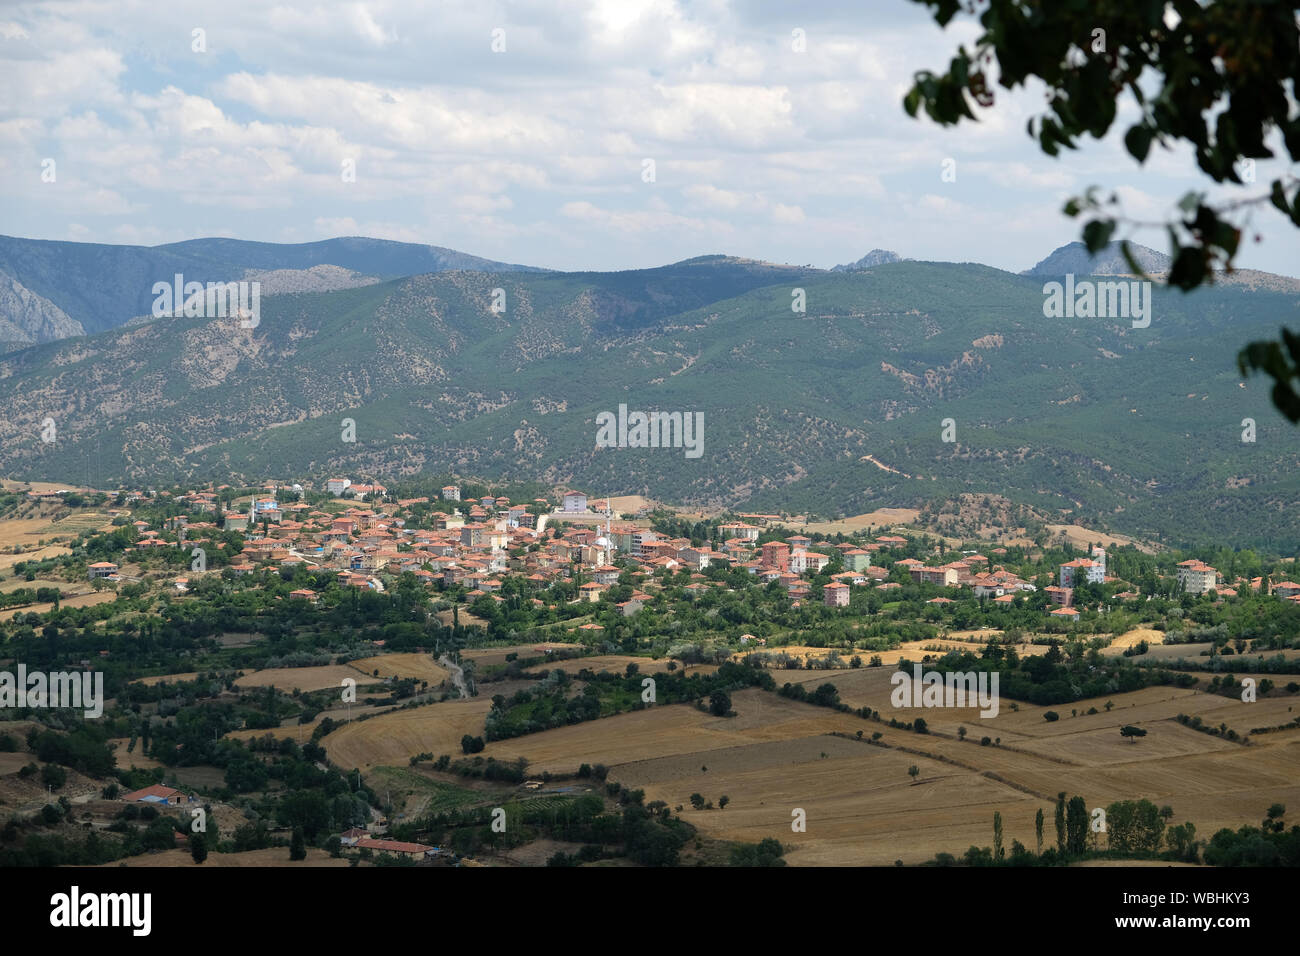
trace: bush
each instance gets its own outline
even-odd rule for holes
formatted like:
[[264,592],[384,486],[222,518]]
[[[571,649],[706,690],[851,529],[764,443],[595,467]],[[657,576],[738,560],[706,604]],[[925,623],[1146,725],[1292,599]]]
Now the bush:
[[42,768],[41,777],[43,783],[54,790],[58,790],[66,784],[67,778],[67,772],[61,767],[54,764],[47,764]]
[[1054,711],[1048,711],[1043,714],[1045,720],[1049,722],[1054,722],[1059,720],[1059,714]]

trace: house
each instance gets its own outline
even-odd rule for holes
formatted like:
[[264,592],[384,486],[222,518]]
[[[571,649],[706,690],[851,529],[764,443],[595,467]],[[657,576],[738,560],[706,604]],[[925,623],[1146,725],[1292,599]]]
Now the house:
[[1050,611],[1050,616],[1054,619],[1068,619],[1074,621],[1078,621],[1080,616],[1077,609],[1070,607],[1060,607]]
[[569,491],[564,494],[563,499],[563,511],[566,513],[586,513],[588,509],[587,496],[583,493],[575,491]]
[[441,490],[442,499],[450,501],[457,501],[461,500],[461,495],[459,487],[454,485],[443,486]]
[[1072,588],[1082,583],[1103,583],[1105,575],[1105,567],[1104,562],[1099,563],[1088,559],[1080,558],[1059,566],[1059,585],[1063,588]]
[[761,562],[763,567],[778,570],[783,572],[789,569],[790,553],[790,547],[787,543],[774,541],[763,544],[761,548]]
[[957,586],[960,570],[950,565],[945,565],[940,567],[930,567],[922,566],[910,568],[910,574],[915,581],[922,583],[929,583],[944,586]]
[[1193,594],[1206,593],[1216,588],[1218,574],[1215,569],[1198,560],[1193,559],[1179,563],[1176,570],[1179,583],[1186,593]]
[[823,590],[824,604],[829,607],[844,607],[849,605],[850,590],[849,586],[839,582],[833,582],[824,586]]
[[120,799],[127,803],[141,802],[169,806],[179,806],[187,802],[193,802],[194,798],[186,795],[180,791],[160,784],[156,784],[145,788],[121,795]]
[[1300,585],[1289,581],[1285,581],[1274,585],[1272,589],[1272,594],[1283,599],[1288,599],[1300,595]]
[[790,554],[789,569],[795,573],[801,573],[805,571],[819,572],[829,563],[830,559],[827,555],[808,550],[804,547],[794,546]]
[[118,573],[119,566],[114,563],[105,561],[103,562],[98,562],[88,565],[88,577],[92,580],[99,578],[108,578],[114,576]]
[[1065,607],[1070,607],[1072,603],[1073,588],[1065,587],[1048,586],[1045,591],[1052,603]]
[[367,830],[357,827],[353,827],[340,834],[340,841],[343,846],[353,846],[360,840],[369,838],[369,834]]
[[346,478],[329,478],[326,483],[326,489],[330,494],[337,495],[341,495],[351,484],[350,480]]
[[353,845],[359,849],[368,849],[375,853],[380,853],[416,859],[422,859],[435,848],[421,844],[390,840],[379,840],[366,837],[357,839]]
[[872,555],[870,552],[860,548],[851,548],[843,552],[842,558],[844,566],[849,570],[856,571],[863,571],[870,567]]

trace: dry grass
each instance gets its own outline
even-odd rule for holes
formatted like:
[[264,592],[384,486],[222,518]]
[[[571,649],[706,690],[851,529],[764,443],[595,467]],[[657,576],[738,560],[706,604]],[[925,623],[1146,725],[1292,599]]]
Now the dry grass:
[[[1268,698],[1252,704],[1173,687],[1159,687],[1051,708],[1002,701],[997,717],[981,718],[977,709],[893,709],[889,667],[856,670],[772,672],[779,685],[786,680],[836,684],[845,703],[881,710],[887,722],[867,721],[750,689],[733,695],[735,718],[717,719],[686,705],[664,706],[490,744],[484,753],[500,759],[527,758],[532,772],[567,772],[581,763],[605,763],[612,779],[684,809],[685,817],[712,838],[752,841],[771,836],[783,842],[792,865],[915,864],[943,851],[960,856],[970,845],[991,846],[993,812],[1002,813],[1007,847],[1014,839],[1034,849],[1034,812],[1042,807],[1051,827],[1056,792],[1082,795],[1091,809],[1122,799],[1147,799],[1174,807],[1173,824],[1191,820],[1206,838],[1220,828],[1258,822],[1269,804],[1300,802],[1300,730],[1257,736],[1250,747],[1188,729],[1172,719],[1179,713],[1198,715],[1215,727],[1222,721],[1243,734],[1252,727],[1280,724],[1294,716],[1294,698]],[[688,797],[696,791],[715,804],[723,793],[731,799],[725,810],[691,811]],[[888,727],[889,716],[908,722],[923,715],[933,732],[924,735]],[[827,734],[858,732],[881,734],[881,746]],[[1133,722],[1149,732],[1136,742],[1121,737],[1118,727]],[[791,831],[792,810],[807,811],[807,832]],[[1042,718],[1048,708],[1062,714],[1054,723]],[[914,784],[907,771],[914,764],[920,771]],[[969,739],[959,740],[957,727],[966,727]],[[984,735],[1001,744],[981,746]]]
[[483,734],[486,715],[492,704],[489,697],[462,699],[389,713],[364,721],[354,721],[326,735],[321,741],[332,762],[345,769],[366,768],[382,765],[406,766],[410,757],[423,752],[461,756],[460,742],[463,735],[479,736]]
[[236,686],[243,688],[271,686],[290,694],[295,688],[305,692],[336,688],[342,693],[343,679],[356,680],[359,687],[374,683],[376,679],[348,665],[323,665],[325,666],[290,668],[275,668],[260,670],[239,678],[235,682]]
[[[586,668],[597,674],[604,671],[617,674],[624,674],[629,664],[636,664],[641,674],[651,674],[667,672],[669,663],[668,659],[656,660],[648,658],[625,655],[598,655],[588,657],[556,661],[538,665],[528,670],[534,672],[560,670],[573,675]],[[716,666],[691,664],[686,673],[711,673],[716,670]],[[675,666],[680,669],[679,663]]]
[[521,644],[499,647],[462,650],[461,654],[462,658],[473,661],[481,669],[492,666],[504,665],[508,655],[514,654],[522,659],[543,656],[536,648],[545,647],[558,649],[581,650],[584,645],[572,643],[551,642]]
[[371,675],[377,669],[380,677],[411,678],[420,681],[427,681],[431,687],[438,685],[449,678],[449,671],[435,662],[427,653],[394,653],[351,661],[348,666],[355,668],[364,675]]
[[907,508],[882,508],[871,512],[833,521],[807,523],[800,526],[800,530],[805,533],[816,533],[831,534],[840,533],[849,534],[866,529],[877,528],[887,528],[897,525],[906,525],[914,523],[919,518],[920,510]]
[[289,847],[277,847],[229,854],[210,852],[203,864],[195,864],[188,849],[176,849],[153,852],[101,865],[106,868],[119,866],[153,868],[158,867],[186,867],[219,868],[242,867],[348,867],[351,861],[343,858],[331,858],[326,851],[308,847],[306,859],[299,861],[289,861]]
[[[116,594],[109,589],[104,591],[75,595],[60,600],[59,606],[71,608],[92,606],[116,600]],[[53,603],[42,603],[0,613],[0,620],[9,620],[17,616],[24,615],[31,613],[44,614],[54,609]]]

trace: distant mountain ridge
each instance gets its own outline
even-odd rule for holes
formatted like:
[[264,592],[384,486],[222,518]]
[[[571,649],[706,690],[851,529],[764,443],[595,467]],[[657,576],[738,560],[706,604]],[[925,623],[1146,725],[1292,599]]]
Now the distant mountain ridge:
[[[1059,247],[1035,265],[1020,274],[1036,276],[1089,275],[1132,275],[1133,270],[1124,257],[1118,242],[1112,242],[1096,254],[1089,254],[1085,245],[1081,242],[1075,241]],[[1130,250],[1138,264],[1147,275],[1167,272],[1171,262],[1170,257],[1146,246],[1135,243],[1129,243]]]
[[896,252],[880,249],[874,249],[855,262],[847,264],[836,265],[829,271],[836,272],[847,272],[858,271],[880,265],[903,261]]
[[[347,237],[300,244],[280,244],[220,238],[197,239],[152,247],[24,239],[0,235],[0,342],[31,344],[110,329],[151,313],[154,282],[172,282],[174,274],[201,283],[238,281],[253,273],[269,274],[274,288],[262,290],[267,296],[290,290],[328,291],[395,277],[453,270],[489,272],[542,272],[537,267],[499,262],[436,246],[357,237]],[[334,267],[342,272],[320,271],[322,266]]]
[[[175,317],[0,354],[0,475],[57,480],[84,476],[87,484],[308,477],[449,474],[561,484],[596,494],[645,494],[671,502],[852,515],[878,507],[939,506],[959,494],[997,492],[1033,508],[1068,509],[1082,524],[1139,536],[1294,550],[1300,545],[1298,433],[1270,411],[1266,387],[1241,380],[1224,345],[1275,333],[1279,318],[1297,311],[1295,294],[1213,287],[1186,294],[1156,286],[1150,329],[1102,318],[1046,319],[1041,280],[973,264],[904,261],[873,269],[839,272],[707,255],[660,268],[611,273],[442,271],[330,291],[267,296],[255,329],[229,318]],[[704,457],[689,459],[679,448],[598,447],[595,421],[620,408],[703,413]],[[1243,446],[1240,422],[1257,420],[1259,442]],[[953,420],[957,440],[943,441],[939,422]],[[41,440],[46,418],[57,423],[57,441]],[[340,439],[343,420],[355,422],[355,441]]]
[[[1070,274],[1078,276],[1091,275],[1132,275],[1133,271],[1120,250],[1120,244],[1114,241],[1096,255],[1089,255],[1083,243],[1075,241],[1058,248],[1030,269],[1019,274],[1027,276],[1058,277]],[[1219,271],[1214,274],[1213,284],[1238,287],[1255,291],[1300,292],[1300,279],[1251,269],[1236,269],[1230,273]],[[1163,280],[1170,268],[1171,260],[1169,256],[1137,243],[1130,243],[1130,250],[1145,274],[1154,280]]]

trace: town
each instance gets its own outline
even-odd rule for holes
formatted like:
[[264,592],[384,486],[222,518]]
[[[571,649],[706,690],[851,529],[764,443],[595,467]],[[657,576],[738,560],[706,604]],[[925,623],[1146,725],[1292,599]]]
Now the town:
[[[0,504],[0,621],[13,669],[93,672],[106,683],[103,717],[75,721],[57,709],[6,706],[0,740],[0,797],[19,811],[9,821],[15,863],[44,845],[33,829],[68,827],[80,815],[90,843],[60,844],[64,860],[223,859],[278,852],[315,864],[572,865],[609,858],[651,865],[894,862],[898,826],[916,837],[903,862],[920,863],[979,840],[986,799],[973,800],[940,836],[903,811],[909,786],[952,787],[968,766],[1006,777],[989,796],[1028,847],[1023,826],[1056,790],[1038,781],[1054,767],[1128,755],[1138,736],[1152,765],[1196,749],[1236,748],[1245,760],[1277,759],[1294,733],[1300,599],[1293,558],[1224,551],[1191,554],[1112,539],[1027,538],[1025,527],[961,539],[927,526],[922,512],[882,512],[878,521],[811,523],[796,515],[679,509],[638,497],[594,497],[571,487],[330,477],[258,484],[103,490],[5,482]],[[797,838],[763,809],[774,785],[803,782],[816,752],[833,779],[808,778],[806,804],[823,798],[853,806],[863,829]],[[865,760],[898,763],[902,788],[875,805],[842,776]],[[1231,824],[1233,811],[1177,784],[1169,802],[1202,824]],[[897,696],[892,687],[921,666],[970,694]],[[753,777],[773,746],[787,750],[800,770],[760,784]],[[1182,860],[1202,852],[1190,818],[1162,851]],[[612,805],[625,813],[619,831],[596,837]],[[1073,841],[1060,853],[1120,852]]]

